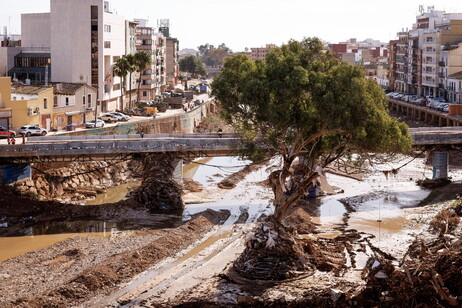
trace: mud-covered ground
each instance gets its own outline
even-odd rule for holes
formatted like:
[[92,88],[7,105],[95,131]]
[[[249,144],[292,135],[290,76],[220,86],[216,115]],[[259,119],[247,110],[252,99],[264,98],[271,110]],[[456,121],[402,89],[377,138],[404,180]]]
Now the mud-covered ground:
[[[343,215],[343,223],[336,224],[329,234],[313,221],[319,202],[302,201],[285,222],[296,229],[299,234],[296,239],[306,252],[311,270],[301,274],[297,279],[274,283],[247,280],[232,271],[232,265],[246,247],[245,237],[269,212],[271,193],[256,175],[260,170],[252,169],[235,181],[236,189],[221,190],[216,187],[204,188],[193,182],[187,182],[185,200],[208,198],[210,203],[204,207],[213,206],[213,199],[225,205],[249,199],[235,211],[230,207],[230,211],[195,211],[187,223],[175,216],[151,214],[141,206],[129,200],[109,205],[85,207],[55,203],[42,203],[19,198],[7,189],[0,196],[8,204],[0,216],[7,219],[13,227],[3,228],[9,232],[43,219],[70,217],[77,218],[101,216],[108,220],[122,220],[127,223],[145,222],[146,230],[113,232],[107,237],[75,237],[46,248],[0,262],[0,307],[172,307],[242,306],[247,307],[271,306],[330,307],[373,307],[380,304],[384,307],[412,307],[419,303],[428,303],[427,307],[460,305],[460,285],[462,266],[459,240],[462,234],[461,225],[453,214],[444,214],[434,222],[436,215],[446,208],[457,205],[456,197],[461,190],[462,184],[455,183],[435,190],[422,202],[422,206],[402,209],[409,223],[404,227],[406,236],[385,236],[379,245],[375,235],[352,229],[348,221],[367,196],[353,196],[342,199],[348,211]],[[406,291],[399,294],[400,287]]]

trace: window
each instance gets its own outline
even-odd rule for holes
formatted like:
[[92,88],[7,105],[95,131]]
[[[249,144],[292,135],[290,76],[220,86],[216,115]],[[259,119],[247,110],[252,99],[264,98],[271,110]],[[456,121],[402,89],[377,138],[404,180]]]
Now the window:
[[121,86],[120,84],[114,84],[113,89],[115,91],[120,90]]
[[65,100],[65,105],[68,106],[69,106],[69,97],[66,97]]
[[111,48],[111,42],[109,41],[104,41],[104,48]]
[[91,98],[92,98],[91,94],[88,94],[88,107],[91,107],[92,103]]
[[147,96],[147,91],[143,91],[143,96]]
[[83,95],[82,100],[83,106],[87,105],[86,104],[86,97],[84,96]]
[[120,56],[114,56],[113,58],[113,62],[117,62],[120,58]]
[[54,96],[53,107],[58,107],[58,101],[57,96]]
[[47,98],[44,98],[43,101],[44,104],[43,105],[44,107],[42,108],[47,109]]
[[104,25],[104,32],[106,32],[110,33],[111,31],[111,25]]

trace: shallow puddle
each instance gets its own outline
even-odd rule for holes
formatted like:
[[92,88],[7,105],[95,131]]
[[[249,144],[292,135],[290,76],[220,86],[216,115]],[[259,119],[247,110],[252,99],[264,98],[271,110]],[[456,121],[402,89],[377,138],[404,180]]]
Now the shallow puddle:
[[87,202],[86,205],[98,205],[110,203],[115,203],[119,201],[127,199],[127,194],[134,188],[138,187],[142,184],[139,180],[134,182],[131,182],[107,189],[105,193],[98,194],[95,199]]

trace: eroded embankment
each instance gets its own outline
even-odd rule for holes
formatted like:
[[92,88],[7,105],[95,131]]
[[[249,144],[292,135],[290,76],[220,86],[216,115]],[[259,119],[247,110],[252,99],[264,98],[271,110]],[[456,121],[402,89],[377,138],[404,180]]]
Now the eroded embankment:
[[0,307],[59,307],[72,306],[84,301],[98,294],[114,291],[121,283],[144,271],[161,260],[174,254],[188,247],[212,229],[215,225],[223,223],[229,217],[229,212],[217,212],[209,210],[198,215],[190,221],[174,229],[134,237],[116,236],[110,240],[104,239],[74,238],[45,249],[5,261],[0,263],[0,272],[3,276],[0,280]]

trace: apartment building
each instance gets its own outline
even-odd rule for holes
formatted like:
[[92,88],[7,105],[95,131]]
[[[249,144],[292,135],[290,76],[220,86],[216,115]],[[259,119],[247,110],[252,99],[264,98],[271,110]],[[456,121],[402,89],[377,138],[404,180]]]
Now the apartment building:
[[157,85],[158,87],[156,76],[156,53],[157,49],[155,31],[153,27],[136,27],[136,47],[137,51],[144,51],[150,55],[151,57],[152,64],[144,70],[140,72],[140,76],[138,77],[140,80],[140,100],[145,101],[151,101],[155,98]]
[[256,59],[263,60],[265,59],[267,54],[271,49],[276,48],[276,45],[274,44],[266,44],[266,46],[265,47],[255,48],[251,48],[250,58],[253,60],[258,60]]
[[98,0],[50,0],[51,13],[31,14],[22,14],[22,27],[23,47],[32,52],[45,52],[48,48],[50,55],[51,76],[50,80],[54,82],[77,83],[85,83],[98,89],[99,112],[116,110],[123,104],[120,100],[121,92],[121,78],[113,76],[112,67],[113,63],[120,57],[126,54],[126,22],[125,18],[114,13],[110,10],[108,1]]
[[425,96],[432,96],[447,95],[446,87],[448,74],[456,73],[457,69],[455,65],[451,70],[445,68],[448,64],[448,54],[445,46],[460,42],[462,42],[462,14],[456,13],[452,13],[448,14],[443,11],[437,11],[430,7],[427,12],[421,11],[421,15],[417,16],[416,21],[411,30],[398,32],[398,40],[390,41],[389,68],[389,83],[391,88],[395,91],[411,94]]

